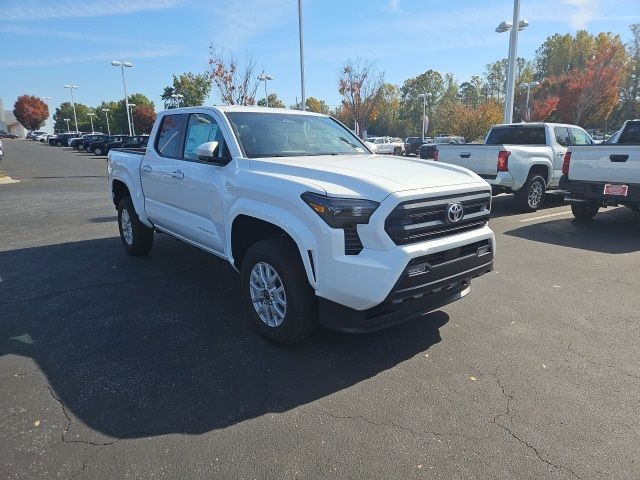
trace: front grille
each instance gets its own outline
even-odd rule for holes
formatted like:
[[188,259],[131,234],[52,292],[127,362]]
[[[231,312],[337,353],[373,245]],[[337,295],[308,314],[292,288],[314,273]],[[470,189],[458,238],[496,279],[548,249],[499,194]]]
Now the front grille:
[[[390,213],[385,222],[385,230],[395,244],[400,245],[409,244],[455,234],[482,227],[487,223],[490,214],[491,194],[487,190],[462,194],[456,194],[424,199],[413,200],[401,203]],[[453,203],[461,203],[465,212],[462,219],[454,224],[447,221],[447,207]]]
[[483,255],[491,253],[491,246],[488,240],[484,240],[459,247],[443,251],[412,259],[409,263],[407,267],[425,263],[431,268],[470,256],[477,256],[480,249],[482,248]]
[[357,225],[348,225],[343,228],[344,232],[345,240],[345,255],[357,255],[364,249],[357,231]]

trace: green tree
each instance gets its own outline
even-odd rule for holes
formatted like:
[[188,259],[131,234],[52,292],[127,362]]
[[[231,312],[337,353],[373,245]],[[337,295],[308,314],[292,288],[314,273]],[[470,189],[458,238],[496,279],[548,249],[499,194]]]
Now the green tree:
[[329,108],[327,104],[323,100],[319,100],[313,97],[308,97],[305,102],[306,108],[307,111],[319,113],[328,114],[329,112]]
[[477,76],[472,76],[470,80],[461,84],[459,90],[459,99],[466,107],[477,107],[481,102],[483,94],[483,83],[481,77],[476,75]]
[[[113,113],[118,107],[118,103],[114,101],[103,101],[97,106],[92,110],[97,114],[94,118],[94,127],[95,131],[102,132],[106,134],[110,131],[115,133],[114,126],[115,128],[114,122]],[[107,118],[103,109],[108,109],[109,123],[109,129],[107,126]]]
[[[54,124],[54,131],[59,132],[67,132],[67,123],[63,120],[66,118],[70,119],[69,124],[70,130],[74,130],[75,126],[73,108],[71,102],[63,102],[56,110],[53,116]],[[78,128],[80,131],[87,132],[91,129],[89,116],[87,114],[92,111],[88,106],[75,102],[75,108],[78,124]]]
[[[124,98],[118,101],[113,109],[110,113],[110,125],[112,134],[128,134],[129,132],[128,122]],[[129,96],[129,105],[136,105],[133,109],[144,106],[154,108],[154,103],[144,95],[140,93],[135,93]]]
[[386,135],[398,137],[404,136],[405,127],[400,118],[400,91],[398,87],[388,83],[384,83],[380,89],[379,100],[375,120],[370,124],[369,133],[373,135]]
[[173,75],[173,79],[172,86],[165,87],[161,97],[164,103],[164,107],[168,109],[177,107],[177,101],[170,96],[175,94],[179,94],[183,96],[180,100],[180,106],[199,106],[204,104],[212,88],[212,82],[210,77],[207,73],[195,74],[191,72],[186,72],[179,75]]
[[[268,94],[268,106],[271,108],[286,108],[285,104],[279,99],[276,93],[272,93]],[[257,103],[258,106],[267,106],[267,104],[264,98],[261,98]]]
[[[411,136],[420,135],[422,128],[423,99],[417,95],[424,93],[431,95],[427,98],[427,115],[433,120],[436,106],[440,101],[445,92],[445,86],[443,76],[438,72],[433,70],[429,70],[415,77],[405,80],[400,90],[400,109],[401,113],[400,117],[406,128],[406,135]],[[431,134],[436,130],[435,121],[429,121],[428,133]]]
[[616,129],[620,127],[626,119],[640,118],[640,24],[634,24],[629,27],[632,33],[632,38],[626,45],[626,56],[627,76],[621,87],[620,94],[620,102],[609,122],[605,127]]

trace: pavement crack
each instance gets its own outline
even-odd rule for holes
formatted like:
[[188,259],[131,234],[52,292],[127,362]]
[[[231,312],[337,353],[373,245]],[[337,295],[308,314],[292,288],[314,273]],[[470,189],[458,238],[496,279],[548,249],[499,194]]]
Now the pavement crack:
[[99,283],[90,285],[85,285],[74,288],[57,291],[37,296],[0,303],[0,306],[31,302],[69,293],[92,289],[119,285],[144,281],[170,276],[177,275],[200,269],[201,267],[195,267],[197,268],[192,268],[163,273],[155,275],[151,275],[132,279],[128,279],[119,281]]
[[508,433],[509,435],[534,453],[539,460],[551,467],[567,471],[576,478],[581,479],[579,475],[572,470],[565,466],[554,463],[543,456],[537,448],[519,436],[510,428],[499,422],[502,417],[508,417],[511,424],[513,425],[511,407],[511,403],[513,396],[508,394],[505,386],[502,382],[498,373],[498,367],[495,368],[493,375],[501,390],[502,394],[505,399],[505,408],[503,412],[493,417],[493,419],[489,422],[500,428]]
[[63,444],[65,441],[65,434],[69,431],[72,421],[72,420],[64,404],[60,399],[54,392],[52,387],[50,385],[46,385],[49,391],[52,398],[56,400],[60,406],[63,413],[67,421],[67,424],[63,431],[61,435],[61,440]]

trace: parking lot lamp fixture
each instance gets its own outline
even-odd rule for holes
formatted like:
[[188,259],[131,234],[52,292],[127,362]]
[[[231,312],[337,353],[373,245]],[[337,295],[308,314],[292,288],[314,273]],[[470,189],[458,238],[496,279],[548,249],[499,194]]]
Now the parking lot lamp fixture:
[[[505,21],[501,22],[495,30],[498,33],[510,32],[507,78],[504,112],[504,123],[512,123],[513,117],[514,91],[515,89],[515,73],[517,56],[518,36],[518,32],[521,31],[529,25],[528,21],[519,19],[520,9],[520,0],[514,0],[513,18],[512,22]],[[513,28],[514,25],[518,25],[518,28]]]
[[94,133],[93,118],[93,116],[96,116],[96,114],[92,112],[89,112],[87,115],[89,116],[91,124],[91,133]]
[[533,82],[529,82],[521,84],[521,88],[522,87],[527,89],[526,101],[525,110],[526,121],[529,122],[530,120],[530,112],[529,105],[530,95],[530,91],[532,87],[540,86],[540,82],[536,81],[531,81]]
[[131,134],[135,136],[135,130],[133,118],[133,108],[137,106],[136,104],[130,103],[127,105],[129,106],[131,110],[131,114],[130,135],[132,131],[133,133]]
[[180,103],[182,98],[184,98],[185,97],[181,94],[175,94],[175,93],[171,95],[171,99],[172,98],[176,101],[177,105],[177,108],[180,108]]
[[110,64],[116,67],[120,67],[121,69],[123,83],[125,98],[125,106],[127,114],[127,118],[129,127],[129,135],[132,136],[131,121],[129,108],[128,97],[126,87],[126,83],[125,79],[124,70],[125,67],[130,68],[134,65],[130,62],[113,60]]
[[102,109],[101,110],[106,113],[105,114],[107,125],[108,134],[109,136],[111,135],[110,130],[109,121],[108,112],[111,110],[104,108]]
[[74,99],[73,90],[78,88],[78,86],[76,85],[67,84],[63,87],[69,89],[71,93],[72,108],[73,110],[75,126],[76,132],[78,132],[78,126]]
[[268,98],[267,85],[267,81],[273,80],[273,78],[271,75],[261,74],[256,78],[260,81],[264,81],[265,89],[265,97],[266,107],[269,107]]
[[428,98],[432,97],[430,93],[425,92],[425,93],[420,94],[417,96],[423,99],[423,106],[422,125],[421,129],[422,131],[422,138],[423,144],[425,141],[425,133],[426,107],[427,98]]

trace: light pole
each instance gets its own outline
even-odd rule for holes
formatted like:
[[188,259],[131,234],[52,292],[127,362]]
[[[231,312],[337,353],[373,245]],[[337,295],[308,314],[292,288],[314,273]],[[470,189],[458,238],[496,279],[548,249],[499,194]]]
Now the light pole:
[[62,119],[66,122],[67,126],[67,132],[69,132],[70,131],[69,124],[70,119],[66,118],[64,119]]
[[132,135],[131,122],[128,99],[124,71],[125,66],[126,67],[130,68],[134,65],[130,62],[112,60],[111,65],[121,68],[123,84],[125,97],[125,105],[126,109],[129,128],[129,135]]
[[72,106],[74,117],[76,132],[78,132],[78,126],[76,113],[75,106],[74,98],[73,94],[73,90],[78,88],[78,86],[76,85],[72,85],[68,84],[63,86],[66,88],[70,89],[71,94]]
[[260,81],[264,81],[265,89],[265,95],[266,107],[269,107],[268,99],[267,86],[267,81],[273,80],[273,78],[271,75],[267,75],[263,73],[256,78]]
[[[130,107],[131,111],[131,120],[130,129],[130,135],[134,135],[135,137],[135,131],[133,119],[133,108],[137,106],[136,104],[130,103],[127,105]],[[132,132],[133,130],[133,133],[131,133]]]
[[298,0],[298,9],[299,31],[299,38],[300,60],[300,67],[301,89],[301,93],[302,97],[301,102],[301,110],[305,111],[306,109],[305,87],[304,72],[304,51],[303,28],[303,17],[302,0]]
[[532,87],[540,86],[540,82],[536,81],[521,84],[521,88],[522,87],[527,89],[526,103],[525,110],[526,121],[529,122],[530,120],[529,102],[530,98],[530,91]]
[[[495,30],[498,33],[504,33],[510,30],[510,37],[508,59],[508,65],[506,91],[504,113],[504,123],[511,123],[513,118],[513,108],[515,84],[515,74],[517,55],[518,33],[529,25],[529,22],[525,20],[519,20],[520,4],[520,0],[514,0],[513,21],[509,22],[505,21],[501,22]],[[515,24],[519,28],[512,28]]]
[[180,108],[180,103],[182,98],[184,98],[185,97],[181,94],[172,94],[171,97],[172,98],[177,102],[177,108]]
[[90,112],[87,114],[90,118],[91,126],[91,133],[94,133],[93,120],[93,116],[96,116],[96,114],[92,112]]
[[108,133],[109,137],[111,135],[110,130],[108,115],[108,112],[111,110],[104,108],[106,109],[101,109],[105,114],[107,125]]
[[431,95],[431,94],[426,92],[425,93],[419,94],[418,93],[418,97],[423,98],[423,108],[422,125],[421,130],[422,128],[422,138],[423,144],[425,141],[425,133],[426,107],[426,103],[428,96],[430,99]]
[[[42,96],[44,97],[40,97],[45,103],[47,106],[48,108],[49,106],[49,101],[53,99],[52,98],[51,96]],[[45,123],[45,127],[47,126],[49,117],[47,117],[47,121]],[[53,129],[52,130],[53,132]]]

